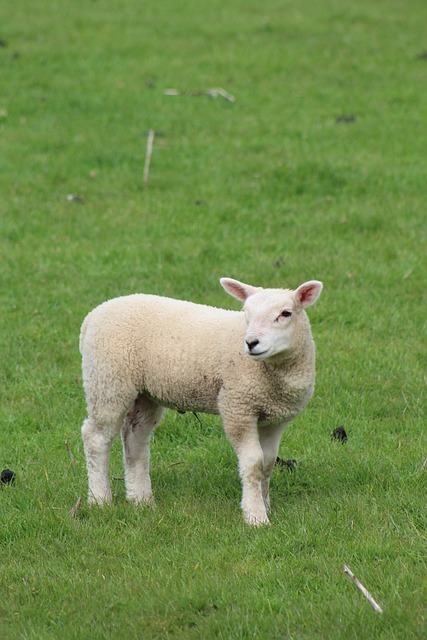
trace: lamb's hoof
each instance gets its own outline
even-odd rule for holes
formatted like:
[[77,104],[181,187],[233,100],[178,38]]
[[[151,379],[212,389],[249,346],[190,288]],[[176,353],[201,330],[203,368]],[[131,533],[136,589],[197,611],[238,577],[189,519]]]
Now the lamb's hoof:
[[150,496],[127,496],[127,500],[132,504],[133,504],[137,506],[147,506],[151,508],[156,508],[156,505],[155,500],[153,495],[148,495]]
[[111,494],[104,496],[95,496],[95,495],[91,493],[88,497],[88,504],[91,505],[102,506],[111,505],[112,503],[112,496]]
[[270,523],[267,515],[259,514],[258,515],[254,514],[245,514],[245,522],[251,526],[256,527],[264,526],[265,525],[269,525]]

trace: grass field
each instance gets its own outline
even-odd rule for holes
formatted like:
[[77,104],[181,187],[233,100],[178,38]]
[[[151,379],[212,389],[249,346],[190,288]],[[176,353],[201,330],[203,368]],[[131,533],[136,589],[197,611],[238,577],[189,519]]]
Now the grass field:
[[[427,3],[423,0],[358,0],[314,0],[98,1],[20,0],[0,6],[0,114],[1,382],[0,467],[16,471],[16,482],[0,490],[0,636],[2,640],[103,639],[402,639],[425,638],[427,632],[425,362],[427,162],[426,157]],[[265,286],[295,287],[308,278],[324,281],[324,293],[310,314],[318,354],[316,396],[283,437],[279,455],[299,461],[293,474],[276,467],[272,483],[272,526],[255,531],[243,524],[239,507],[240,491],[236,460],[217,417],[167,414],[152,445],[152,474],[157,510],[131,508],[124,500],[120,444],[114,447],[111,468],[116,503],[102,510],[86,506],[86,472],[80,430],[85,414],[78,347],[79,326],[88,311],[107,298],[142,290],[237,309],[218,284],[222,275]],[[346,562],[385,611],[377,614],[342,571]],[[148,130],[156,131],[147,188],[142,184]],[[330,440],[330,432],[343,424],[349,436],[346,444]],[[223,87],[236,101],[202,94],[213,87]],[[85,498],[75,518],[68,514],[79,495]],[[184,95],[165,95],[172,88]]]

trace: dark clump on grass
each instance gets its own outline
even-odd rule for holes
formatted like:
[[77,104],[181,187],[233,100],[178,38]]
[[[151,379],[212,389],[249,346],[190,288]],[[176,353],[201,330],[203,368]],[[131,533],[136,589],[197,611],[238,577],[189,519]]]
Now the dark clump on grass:
[[275,465],[283,468],[287,468],[289,472],[292,472],[298,464],[296,460],[292,459],[284,460],[282,458],[278,457],[277,456]]
[[12,471],[8,469],[6,469],[1,472],[1,479],[0,477],[1,484],[10,484],[14,483],[16,475],[15,472]]
[[340,426],[333,430],[331,434],[331,439],[335,439],[340,441],[343,443],[347,442],[348,437],[346,432],[343,426]]

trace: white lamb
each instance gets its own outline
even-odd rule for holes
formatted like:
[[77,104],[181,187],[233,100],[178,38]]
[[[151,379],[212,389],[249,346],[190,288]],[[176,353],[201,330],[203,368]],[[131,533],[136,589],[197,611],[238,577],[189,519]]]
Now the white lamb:
[[158,296],[136,294],[110,300],[95,308],[84,320],[79,338],[88,414],[82,428],[88,473],[90,503],[111,503],[112,497],[108,476],[109,453],[113,439],[121,433],[123,444],[127,499],[135,503],[154,504],[149,472],[150,458],[150,438],[166,407],[180,411],[204,412],[221,415],[225,432],[237,455],[243,492],[241,504],[246,522],[256,526],[268,523],[270,478],[284,429],[302,410],[312,396],[315,376],[315,351],[308,318],[304,310],[318,299],[322,289],[322,282],[310,281],[294,290],[257,288],[229,278],[222,278],[220,282],[228,293],[245,303],[241,313]]

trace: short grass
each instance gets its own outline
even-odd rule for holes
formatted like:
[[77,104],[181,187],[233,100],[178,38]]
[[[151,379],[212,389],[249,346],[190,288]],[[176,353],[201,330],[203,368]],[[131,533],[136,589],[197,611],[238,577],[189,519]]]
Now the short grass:
[[[21,0],[0,6],[0,59],[1,401],[0,466],[16,471],[16,483],[0,491],[0,635],[2,639],[111,638],[413,639],[426,636],[426,435],[425,431],[426,151],[427,5],[424,0],[358,0],[317,0],[97,1]],[[300,462],[293,474],[276,468],[272,489],[272,526],[254,531],[241,522],[236,461],[216,417],[168,414],[153,441],[153,483],[158,506],[154,512],[126,505],[122,480],[114,479],[115,503],[110,509],[90,509],[83,503],[74,519],[68,511],[87,488],[80,427],[85,415],[77,342],[81,320],[90,309],[107,298],[140,290],[237,308],[217,284],[223,274],[265,286],[295,286],[312,277],[325,281],[325,293],[310,313],[318,352],[316,397],[284,435],[280,455]],[[377,614],[341,571],[346,562],[384,608],[384,615]],[[189,93],[220,86],[236,97],[235,104],[201,95],[166,96],[167,88]],[[156,130],[148,189],[142,183],[147,131]],[[330,432],[342,423],[349,435],[346,445],[329,439]],[[120,446],[113,450],[112,477],[122,476]],[[66,439],[76,460],[71,466]]]

